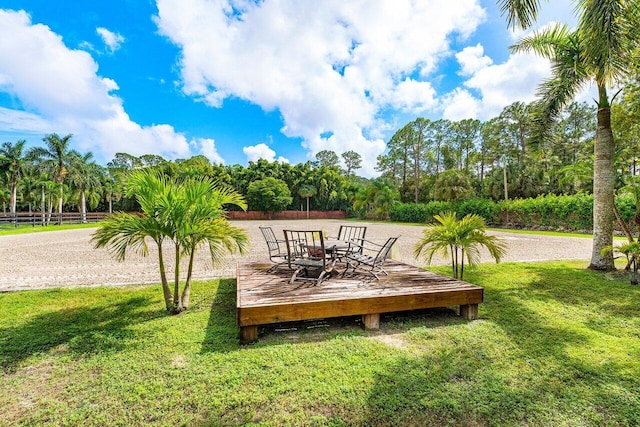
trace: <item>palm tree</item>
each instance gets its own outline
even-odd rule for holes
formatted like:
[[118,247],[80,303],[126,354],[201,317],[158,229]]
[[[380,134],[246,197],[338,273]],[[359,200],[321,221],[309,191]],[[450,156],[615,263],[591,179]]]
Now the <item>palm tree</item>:
[[198,248],[206,244],[209,249],[211,262],[215,267],[223,258],[226,252],[234,252],[236,248],[243,254],[248,244],[248,238],[244,230],[239,227],[232,226],[225,216],[224,205],[234,205],[246,210],[246,204],[242,196],[234,190],[219,186],[213,181],[209,179],[201,179],[191,178],[182,182],[178,188],[180,197],[172,200],[171,213],[171,221],[175,226],[176,233],[173,239],[176,247],[176,260],[174,290],[174,296],[179,296],[179,260],[180,254],[188,256],[188,269],[185,284],[178,304],[174,301],[174,312],[185,310],[189,307],[190,297],[190,286],[193,269],[194,257]]
[[399,194],[395,187],[394,183],[389,178],[378,178],[368,182],[366,186],[361,188],[356,195],[353,205],[353,211],[360,212],[362,217],[367,218],[385,219],[388,218],[391,207],[399,198]]
[[68,164],[74,152],[70,148],[71,133],[61,138],[55,132],[42,138],[47,148],[37,147],[30,150],[29,155],[40,159],[40,166],[48,171],[58,186],[59,190],[58,205],[59,222],[61,223],[62,217],[62,211],[64,199],[64,188],[63,184],[65,178],[68,173]]
[[[632,52],[638,45],[637,29],[640,18],[637,1],[627,0],[580,0],[575,3],[580,22],[575,30],[569,30],[566,25],[554,25],[524,38],[512,48],[515,52],[533,52],[550,60],[552,65],[552,77],[542,82],[538,90],[539,102],[536,120],[538,138],[548,137],[551,128],[549,124],[586,84],[594,81],[598,89],[597,129],[594,147],[594,231],[592,256],[589,268],[597,270],[614,270],[615,266],[611,252],[602,252],[603,248],[611,246],[613,241],[613,211],[615,180],[614,157],[614,138],[611,125],[611,97],[608,91],[623,79],[630,70],[633,59]],[[536,19],[540,4],[540,0],[499,0],[502,11],[507,14],[508,25],[529,28]]]
[[13,144],[9,142],[4,142],[0,148],[0,170],[5,171],[8,175],[10,190],[10,212],[12,215],[16,215],[17,192],[18,183],[24,173],[24,170],[29,160],[29,156],[25,156],[23,153],[26,142],[25,140],[20,140]]
[[[73,155],[70,158],[69,163],[70,165],[68,177],[71,185],[77,190],[78,202],[78,210],[81,216],[81,222],[86,223],[87,201],[87,195],[91,195],[95,196],[98,193],[94,190],[101,188],[101,183],[100,179],[102,172],[99,165],[94,162],[92,153],[88,152],[83,155],[72,150]],[[98,203],[91,203],[94,206]]]
[[[127,185],[127,196],[134,196],[141,207],[142,215],[118,212],[106,218],[92,237],[95,247],[109,247],[120,261],[125,258],[127,249],[131,248],[142,255],[148,255],[147,237],[154,241],[158,247],[159,267],[166,308],[169,313],[178,313],[189,308],[190,287],[195,251],[204,244],[208,245],[212,262],[215,266],[219,262],[226,251],[232,252],[238,249],[241,253],[245,251],[248,241],[245,232],[240,228],[231,225],[224,216],[224,206],[231,204],[246,209],[246,204],[241,196],[233,190],[220,187],[208,179],[199,180],[192,178],[179,182],[153,170],[140,170],[132,174]],[[175,264],[173,290],[169,287],[163,255],[163,244],[167,239],[175,245]],[[180,291],[180,260],[183,255],[188,257],[188,269],[185,283],[181,296]]]
[[300,187],[298,191],[298,195],[303,198],[306,198],[307,219],[309,219],[309,201],[310,197],[312,197],[316,194],[317,190],[314,186],[306,184]]
[[458,221],[455,212],[447,211],[433,217],[439,224],[426,228],[423,232],[423,238],[416,244],[413,255],[417,258],[424,253],[429,265],[434,255],[439,253],[446,257],[451,256],[452,278],[463,280],[465,255],[470,266],[476,265],[479,261],[480,257],[479,247],[484,246],[498,263],[507,250],[504,242],[495,236],[486,235],[484,219],[476,214],[470,214]]

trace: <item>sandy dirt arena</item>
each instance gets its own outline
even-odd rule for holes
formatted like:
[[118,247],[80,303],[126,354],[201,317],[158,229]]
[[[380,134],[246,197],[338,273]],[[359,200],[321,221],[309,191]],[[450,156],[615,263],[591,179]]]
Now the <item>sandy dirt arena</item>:
[[[121,262],[114,259],[107,249],[94,249],[90,241],[94,229],[82,229],[0,236],[0,291],[87,286],[108,286],[159,282],[157,249],[153,242],[149,242],[149,254],[146,258],[133,252],[128,253],[125,261]],[[235,277],[236,262],[241,259],[252,260],[269,260],[266,246],[258,227],[264,225],[271,225],[278,236],[282,236],[282,229],[323,230],[328,236],[336,236],[340,225],[345,221],[332,220],[283,221],[233,221],[234,224],[245,229],[250,237],[250,247],[245,255],[228,255],[216,269],[211,265],[206,248],[202,248],[197,252],[194,270],[194,279],[204,279],[216,277]],[[585,267],[590,258],[592,242],[590,238],[531,235],[492,231],[489,233],[504,238],[508,246],[507,254],[503,261],[519,261],[523,262],[566,259],[585,259]],[[364,225],[368,227],[366,239],[383,244],[389,236],[401,236],[391,254],[394,259],[414,265],[425,266],[424,260],[416,260],[413,255],[413,247],[422,235],[423,227],[390,223],[364,223],[349,222],[350,225]],[[173,275],[173,248],[167,248],[165,253],[167,268]],[[493,262],[484,252],[482,262]],[[442,264],[447,260],[435,259],[433,264]],[[182,272],[187,271],[183,265]]]

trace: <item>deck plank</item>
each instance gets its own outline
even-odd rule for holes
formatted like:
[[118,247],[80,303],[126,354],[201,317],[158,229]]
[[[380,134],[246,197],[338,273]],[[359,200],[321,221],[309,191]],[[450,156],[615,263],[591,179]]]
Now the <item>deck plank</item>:
[[453,279],[395,261],[390,261],[385,267],[390,276],[380,276],[380,281],[360,275],[343,277],[335,276],[317,285],[313,282],[304,282],[288,283],[292,273],[285,269],[275,272],[268,272],[270,264],[250,262],[239,262],[237,269],[237,302],[238,324],[242,328],[273,323],[355,315],[371,316],[389,312],[460,305],[465,317],[472,318],[477,317],[477,305],[483,301],[483,288],[463,281]]

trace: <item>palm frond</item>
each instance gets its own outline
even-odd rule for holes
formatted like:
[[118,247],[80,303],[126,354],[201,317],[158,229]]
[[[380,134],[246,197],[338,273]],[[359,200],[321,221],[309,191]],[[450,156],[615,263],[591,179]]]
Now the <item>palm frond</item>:
[[580,11],[580,22],[579,29],[581,38],[584,42],[585,57],[592,68],[599,84],[609,86],[626,74],[631,52],[626,42],[628,11],[633,3],[628,0],[585,0],[578,3],[578,7]]
[[557,23],[534,32],[532,35],[523,37],[519,42],[508,48],[515,53],[528,53],[532,52],[542,57],[549,59],[554,59],[557,51],[566,49],[569,42],[569,36],[571,32],[566,24],[559,24]]
[[536,21],[541,2],[538,0],[498,0],[498,5],[502,15],[506,14],[508,26],[514,28],[528,28]]

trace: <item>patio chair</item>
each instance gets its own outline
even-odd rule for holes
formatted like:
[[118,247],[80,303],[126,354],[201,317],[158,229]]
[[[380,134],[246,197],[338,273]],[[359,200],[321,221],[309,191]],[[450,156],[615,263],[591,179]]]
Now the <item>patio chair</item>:
[[270,226],[260,226],[259,228],[266,242],[270,260],[274,265],[267,271],[272,272],[278,271],[278,268],[283,265],[288,264],[288,255],[286,247],[286,240],[278,240],[273,230]]
[[[357,252],[362,253],[364,241],[367,229],[367,226],[360,226],[340,225],[339,231],[337,239],[347,242],[352,243],[352,242],[357,244],[350,247],[350,250]],[[338,251],[337,256],[342,260],[346,254],[344,251]]]
[[381,245],[365,240],[359,251],[356,250],[346,253],[347,262],[347,266],[342,275],[344,276],[350,269],[355,273],[361,272],[372,275],[379,281],[379,274],[383,274],[388,275],[383,266],[390,254],[392,248],[399,237],[392,237],[387,240],[385,244]]
[[323,231],[306,231],[284,230],[285,239],[287,247],[288,264],[291,269],[295,269],[290,281],[292,284],[296,281],[314,281],[316,285],[321,283],[327,276],[333,268],[334,252],[328,248],[325,249]]

